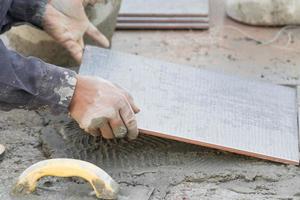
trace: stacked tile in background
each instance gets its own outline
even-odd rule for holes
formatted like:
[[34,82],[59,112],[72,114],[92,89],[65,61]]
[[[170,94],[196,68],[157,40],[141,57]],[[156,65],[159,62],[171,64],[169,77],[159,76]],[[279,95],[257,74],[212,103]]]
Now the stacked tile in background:
[[117,27],[119,29],[209,29],[209,0],[123,0],[118,18]]

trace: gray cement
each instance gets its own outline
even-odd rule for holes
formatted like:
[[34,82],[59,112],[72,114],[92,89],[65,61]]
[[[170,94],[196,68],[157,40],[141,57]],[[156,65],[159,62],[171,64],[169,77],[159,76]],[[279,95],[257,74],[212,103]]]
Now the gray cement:
[[10,196],[10,191],[18,176],[26,167],[43,159],[51,157],[69,157],[82,159],[93,162],[108,172],[116,180],[121,184],[122,190],[120,199],[135,199],[128,196],[137,194],[141,195],[139,199],[160,199],[206,199],[300,199],[300,169],[295,166],[282,165],[208,149],[182,143],[150,137],[141,136],[138,140],[131,142],[120,140],[110,142],[89,136],[74,130],[78,130],[72,122],[65,116],[54,117],[45,112],[32,112],[16,110],[7,113],[1,112],[0,119],[0,141],[6,145],[8,149],[4,159],[0,164],[1,183],[0,188],[0,199],[28,199],[32,200],[45,199],[96,199],[88,194],[91,190],[89,185],[78,179],[43,178],[39,183],[38,189],[34,194],[23,197]]
[[[150,200],[167,199],[165,200],[183,199],[194,200],[203,199],[207,200],[220,199],[248,200],[257,199],[263,200],[268,199],[286,200],[291,199],[300,199],[300,168],[296,166],[283,165],[250,158],[171,141],[151,138],[141,138],[132,144],[125,141],[120,144],[127,146],[118,150],[123,157],[119,158],[112,154],[107,154],[103,150],[119,146],[120,141],[108,143],[100,140],[88,140],[87,135],[70,133],[66,127],[69,121],[66,115],[55,117],[45,112],[16,110],[9,112],[0,112],[0,142],[7,147],[4,160],[0,162],[0,199],[18,199],[41,200],[65,199],[69,200],[96,199],[87,195],[91,190],[88,184],[82,184],[82,180],[45,178],[40,181],[37,193],[24,197],[12,197],[9,193],[18,176],[27,167],[50,156],[72,156],[89,160],[95,162],[101,167],[106,170],[122,185],[122,199],[134,199],[128,196],[139,194],[139,200],[147,199],[151,195]],[[259,29],[243,26],[224,18],[224,11],[220,0],[212,0],[212,24],[209,32],[182,31],[178,32],[143,31],[135,32],[117,32],[113,40],[113,48],[117,50],[178,63],[250,77],[278,83],[293,84],[299,84],[300,72],[299,44],[299,30],[291,30],[292,42],[287,43],[289,34],[284,34],[273,44],[263,46],[232,29],[225,27],[232,26],[237,27],[260,40],[266,40],[272,37],[279,29]],[[58,141],[65,145],[58,148],[50,144],[59,144],[55,138],[59,138],[65,133],[66,138]],[[103,155],[110,155],[106,159]]]

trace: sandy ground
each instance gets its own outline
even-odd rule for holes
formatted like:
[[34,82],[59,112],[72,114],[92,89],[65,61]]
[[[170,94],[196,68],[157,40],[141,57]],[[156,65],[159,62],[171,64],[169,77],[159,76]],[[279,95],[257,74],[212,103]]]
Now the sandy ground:
[[[131,199],[150,200],[163,199],[170,200],[183,199],[187,200],[214,199],[300,199],[300,170],[298,166],[284,165],[208,149],[196,146],[162,139],[142,137],[134,142],[92,140],[86,135],[75,132],[73,126],[67,126],[70,119],[65,115],[55,117],[45,112],[39,112],[19,110],[7,112],[0,112],[0,142],[6,146],[7,150],[4,160],[0,162],[0,199],[90,199],[96,199],[87,195],[92,188],[78,180],[45,178],[40,181],[37,193],[24,197],[13,197],[9,193],[19,174],[27,167],[36,162],[51,157],[72,157],[87,160],[95,163],[107,171],[121,184],[122,192],[120,199]],[[290,29],[282,33],[278,39],[271,44],[263,45],[249,37],[250,35],[261,41],[269,41],[281,28],[254,28],[238,24],[224,17],[224,12],[221,1],[215,0],[212,7],[212,21],[210,31],[136,31],[127,31],[117,32],[113,39],[113,49],[121,51],[193,66],[283,84],[300,85],[300,29]]]

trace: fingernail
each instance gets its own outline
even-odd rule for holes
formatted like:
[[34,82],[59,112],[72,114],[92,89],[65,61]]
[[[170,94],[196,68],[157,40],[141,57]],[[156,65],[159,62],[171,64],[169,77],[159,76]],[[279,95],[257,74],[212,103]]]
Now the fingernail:
[[109,48],[110,46],[110,42],[105,36],[104,47]]

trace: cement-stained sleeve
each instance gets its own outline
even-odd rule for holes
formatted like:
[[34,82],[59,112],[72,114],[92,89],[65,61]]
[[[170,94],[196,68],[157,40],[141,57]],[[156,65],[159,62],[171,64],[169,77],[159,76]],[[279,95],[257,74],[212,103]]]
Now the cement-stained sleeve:
[[49,107],[55,115],[62,112],[68,112],[68,107],[74,93],[76,82],[76,73],[70,70],[58,67],[44,62],[36,58],[31,57],[27,58],[15,52],[7,50],[1,40],[0,43],[0,109],[5,110],[9,110],[14,108],[35,109],[39,109],[45,107]]
[[[15,52],[7,50],[0,39],[0,109],[5,110],[9,110],[14,108],[37,109],[44,107],[48,107],[55,113],[68,112],[68,107],[75,89],[76,80],[75,76],[76,76],[75,72],[42,62],[42,61],[36,58],[26,58]],[[0,33],[2,33],[9,29],[12,25],[20,23],[29,23],[38,27],[42,28],[42,20],[48,0],[0,0]]]
[[40,28],[42,28],[42,18],[44,14],[46,5],[48,2],[48,0],[0,0],[0,33],[2,33],[8,30],[12,25],[24,23],[29,23],[36,26]]

